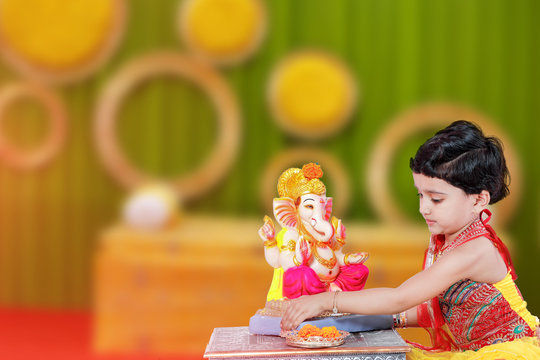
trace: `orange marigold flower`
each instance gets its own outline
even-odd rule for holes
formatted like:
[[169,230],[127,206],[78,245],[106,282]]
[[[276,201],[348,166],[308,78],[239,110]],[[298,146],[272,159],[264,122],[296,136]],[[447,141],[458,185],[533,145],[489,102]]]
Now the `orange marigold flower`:
[[323,327],[321,331],[321,336],[328,339],[334,339],[340,336],[340,334],[338,330],[337,330],[335,326],[330,326],[332,327]]
[[308,338],[312,336],[321,336],[321,329],[315,326],[310,324],[306,324],[298,333],[298,337],[299,336],[303,338]]
[[341,336],[340,332],[339,332],[335,326],[324,327],[321,329],[316,326],[310,324],[306,324],[297,334],[300,338],[307,339],[310,337],[315,336],[322,337],[326,339],[335,339]]
[[312,163],[308,163],[303,166],[302,171],[304,175],[308,180],[321,178],[323,176],[323,172],[321,168],[318,164]]

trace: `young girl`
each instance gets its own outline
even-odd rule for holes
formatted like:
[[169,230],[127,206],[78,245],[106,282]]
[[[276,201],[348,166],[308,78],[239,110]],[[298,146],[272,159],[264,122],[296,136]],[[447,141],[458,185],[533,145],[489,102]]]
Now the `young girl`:
[[364,314],[394,314],[395,327],[420,326],[429,329],[434,347],[428,349],[416,344],[407,359],[439,358],[444,359],[540,359],[540,347],[536,338],[539,324],[538,318],[530,314],[522,297],[514,282],[516,275],[507,249],[488,224],[491,214],[486,208],[507,196],[509,175],[499,139],[484,136],[478,127],[468,121],[456,121],[436,134],[420,147],[410,164],[420,203],[419,209],[432,235],[424,263],[424,270],[412,277],[396,288],[375,288],[352,292],[329,292],[293,299],[282,319],[282,328],[286,330],[296,328],[301,322],[326,310]]

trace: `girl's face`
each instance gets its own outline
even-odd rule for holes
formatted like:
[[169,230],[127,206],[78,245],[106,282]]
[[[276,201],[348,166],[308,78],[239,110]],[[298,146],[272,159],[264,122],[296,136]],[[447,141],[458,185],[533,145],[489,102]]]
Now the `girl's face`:
[[433,234],[445,234],[447,240],[452,240],[463,230],[478,218],[478,214],[489,202],[489,193],[487,196],[487,204],[484,198],[487,192],[477,195],[468,195],[461,189],[456,187],[441,179],[429,177],[421,174],[413,173],[414,184],[418,192],[419,200],[419,210],[426,221],[430,232]]

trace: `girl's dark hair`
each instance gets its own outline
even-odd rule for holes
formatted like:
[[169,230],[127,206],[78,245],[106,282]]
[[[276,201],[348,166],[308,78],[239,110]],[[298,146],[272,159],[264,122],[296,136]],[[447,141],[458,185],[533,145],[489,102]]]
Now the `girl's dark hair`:
[[447,127],[439,131],[419,148],[414,158],[410,158],[410,167],[414,173],[422,174],[429,177],[439,178],[462,190],[468,194],[478,194],[486,189],[490,194],[490,204],[494,204],[508,195],[510,191],[508,187],[510,178],[503,152],[502,142],[494,137],[486,137],[478,126],[468,121],[460,120],[454,122]]

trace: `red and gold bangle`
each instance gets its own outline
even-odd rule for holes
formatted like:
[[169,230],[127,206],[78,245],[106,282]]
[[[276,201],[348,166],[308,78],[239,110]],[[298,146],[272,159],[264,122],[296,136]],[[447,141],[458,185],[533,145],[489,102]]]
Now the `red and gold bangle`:
[[406,312],[401,312],[401,313],[393,315],[393,327],[396,328],[406,328],[408,325],[408,321],[407,317]]
[[297,259],[295,255],[293,257],[293,261],[296,266],[299,266],[303,264],[301,263],[297,260]]
[[403,328],[407,328],[408,326],[408,319],[406,313],[407,312],[402,312],[398,315],[400,316],[400,321]]
[[400,323],[400,321],[399,314],[394,314],[392,315],[393,319],[393,328],[401,328]]
[[345,265],[349,265],[350,264],[348,259],[350,254],[351,253],[349,253],[345,255],[344,258],[344,263]]

